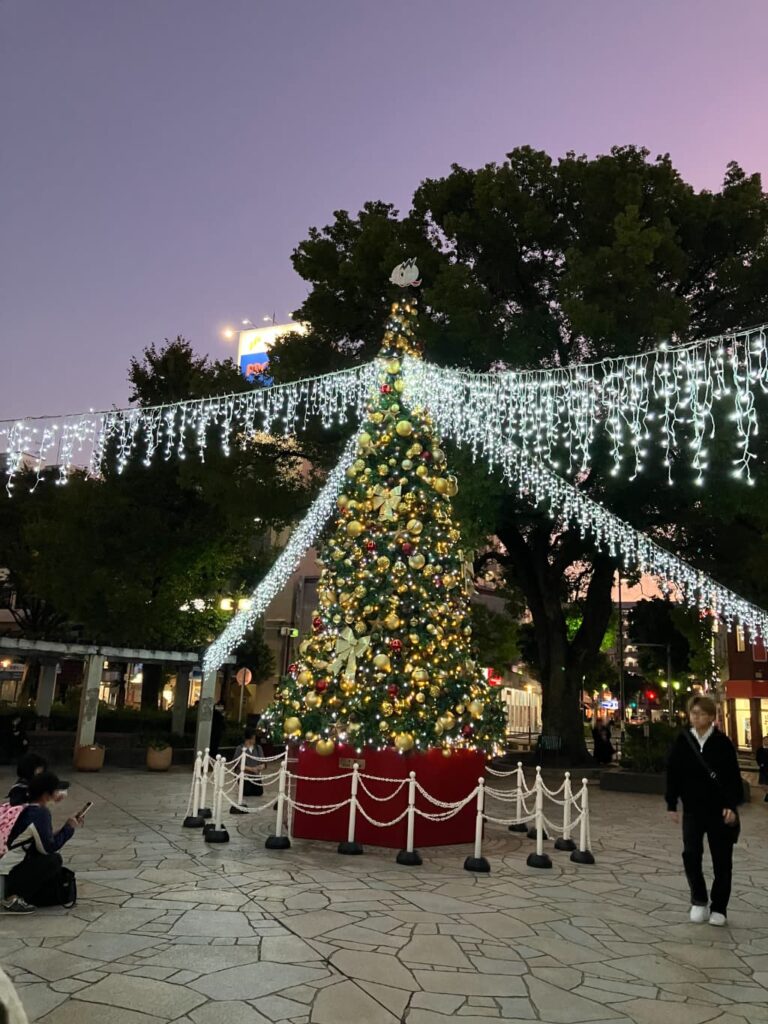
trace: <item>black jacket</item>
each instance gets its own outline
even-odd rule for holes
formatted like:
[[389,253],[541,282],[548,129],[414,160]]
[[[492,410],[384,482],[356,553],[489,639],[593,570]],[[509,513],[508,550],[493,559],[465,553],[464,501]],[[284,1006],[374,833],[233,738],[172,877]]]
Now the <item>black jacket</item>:
[[735,749],[729,738],[716,728],[704,745],[703,756],[706,763],[717,775],[717,783],[710,778],[687,737],[683,733],[676,738],[669,756],[667,771],[666,801],[669,811],[677,810],[678,799],[682,800],[684,811],[703,814],[719,814],[725,808],[735,810],[744,800],[743,786]]

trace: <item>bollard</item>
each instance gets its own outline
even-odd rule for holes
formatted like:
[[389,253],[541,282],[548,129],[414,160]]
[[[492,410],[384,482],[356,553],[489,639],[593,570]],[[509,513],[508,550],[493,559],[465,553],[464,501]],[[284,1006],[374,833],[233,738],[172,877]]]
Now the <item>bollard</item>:
[[[542,825],[541,830],[538,829],[537,822],[535,819],[534,822],[527,830],[527,835],[529,839],[538,841],[539,831],[541,831],[541,835],[543,840],[548,840],[549,837]],[[537,794],[542,789],[543,783],[541,776],[541,766],[536,766],[536,776],[534,789]],[[542,791],[542,809],[543,807],[543,789]]]
[[246,765],[246,751],[242,750],[240,760],[237,804],[230,806],[230,814],[244,814],[248,813],[247,809],[244,804],[245,767]]
[[211,818],[211,809],[206,806],[208,778],[208,767],[212,760],[209,753],[209,748],[206,747],[202,757],[201,783],[200,792],[200,801],[198,813],[202,818],[207,819]]
[[543,869],[552,868],[552,862],[550,858],[543,850],[543,841],[545,836],[543,822],[543,782],[541,778],[540,769],[537,768],[535,788],[535,816],[536,852],[529,854],[526,862],[528,866]]
[[195,760],[193,768],[193,792],[192,805],[191,809],[192,813],[186,816],[183,822],[183,828],[202,828],[204,824],[204,819],[200,812],[201,779],[202,767],[202,752],[198,751]]
[[564,802],[563,815],[563,835],[556,840],[554,844],[555,849],[561,851],[572,852],[576,850],[576,844],[571,837],[571,823],[572,791],[570,777],[570,772],[566,772],[563,793]]
[[212,822],[207,824],[204,828],[204,842],[219,844],[229,842],[229,834],[223,824],[223,793],[225,782],[225,763],[221,755],[217,755],[214,765],[213,779],[214,783],[213,814]]
[[359,766],[355,761],[352,772],[351,793],[347,841],[339,842],[338,853],[348,855],[358,855],[363,853],[363,849],[362,845],[356,842],[354,837],[355,833],[357,802],[357,795],[359,779]]
[[287,849],[291,847],[291,843],[289,837],[283,834],[284,808],[286,787],[287,769],[287,760],[283,760],[280,769],[278,784],[278,789],[276,823],[275,833],[267,838],[265,842],[265,849],[278,850]]
[[406,847],[398,852],[396,859],[396,863],[407,866],[420,866],[423,862],[421,856],[414,848],[415,816],[416,784],[416,774],[412,770],[409,775],[408,800],[407,828]]
[[484,779],[479,777],[478,781],[476,815],[475,839],[473,855],[466,858],[464,864],[464,869],[470,871],[481,873],[490,873],[490,865],[486,858],[482,856],[482,842],[484,818]]
[[588,799],[588,787],[587,778],[582,779],[581,802],[581,813],[579,845],[578,849],[571,853],[570,860],[575,863],[591,865],[595,863],[595,859],[589,848],[590,844],[589,814]]
[[517,789],[516,810],[515,815],[516,819],[515,823],[509,825],[508,831],[518,833],[527,833],[528,827],[526,823],[522,822],[523,814],[523,789],[525,780],[523,770],[522,762],[517,762]]

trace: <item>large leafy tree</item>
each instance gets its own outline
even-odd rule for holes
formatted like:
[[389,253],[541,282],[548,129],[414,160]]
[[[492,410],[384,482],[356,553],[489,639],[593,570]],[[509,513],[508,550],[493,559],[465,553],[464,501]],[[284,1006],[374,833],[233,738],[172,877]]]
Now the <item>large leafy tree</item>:
[[[355,217],[338,210],[330,226],[312,229],[293,254],[294,266],[311,288],[296,317],[312,324],[309,335],[285,337],[272,352],[272,368],[281,382],[373,358],[387,309],[386,279],[391,268],[406,255],[417,257],[424,282],[419,328],[430,361],[482,370],[496,367],[539,368],[646,350],[671,337],[684,340],[768,320],[768,202],[758,175],[747,176],[735,163],[729,166],[720,192],[698,192],[682,178],[666,155],[651,161],[646,150],[625,146],[593,159],[569,154],[556,162],[545,153],[522,146],[500,163],[473,170],[455,166],[446,177],[424,181],[416,190],[410,212],[402,218],[391,205],[370,201]],[[450,456],[464,483],[457,507],[474,534],[494,534],[504,547],[496,556],[511,585],[521,588],[531,613],[538,665],[544,689],[543,730],[559,736],[571,758],[586,755],[578,705],[582,679],[594,666],[612,610],[611,589],[618,563],[566,524],[553,522],[499,482],[490,481],[457,454]],[[660,458],[651,461],[638,482],[611,475],[607,453],[597,448],[593,466],[577,484],[639,528],[758,599],[764,591],[765,554],[746,562],[735,554],[752,548],[765,528],[766,483],[749,489],[730,480],[728,424],[720,424],[707,488],[696,488],[683,458],[678,459],[676,487],[670,489]],[[569,580],[576,569],[582,577],[581,622],[574,633],[568,626]],[[761,449],[754,470],[760,480],[767,458]]]

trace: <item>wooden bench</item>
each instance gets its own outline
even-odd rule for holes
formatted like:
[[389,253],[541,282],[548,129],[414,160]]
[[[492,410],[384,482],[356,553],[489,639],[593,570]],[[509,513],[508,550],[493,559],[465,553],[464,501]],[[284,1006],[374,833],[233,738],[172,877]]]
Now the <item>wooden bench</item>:
[[536,764],[541,765],[543,753],[554,753],[554,760],[557,764],[562,750],[562,740],[560,736],[541,734],[536,744]]

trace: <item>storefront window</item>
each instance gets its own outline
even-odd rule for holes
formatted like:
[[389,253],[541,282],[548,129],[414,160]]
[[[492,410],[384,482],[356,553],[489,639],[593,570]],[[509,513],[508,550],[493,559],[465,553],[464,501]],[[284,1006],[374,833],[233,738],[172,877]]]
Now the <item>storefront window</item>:
[[735,699],[736,730],[737,734],[737,745],[741,748],[751,748],[751,734],[750,701],[747,699]]

